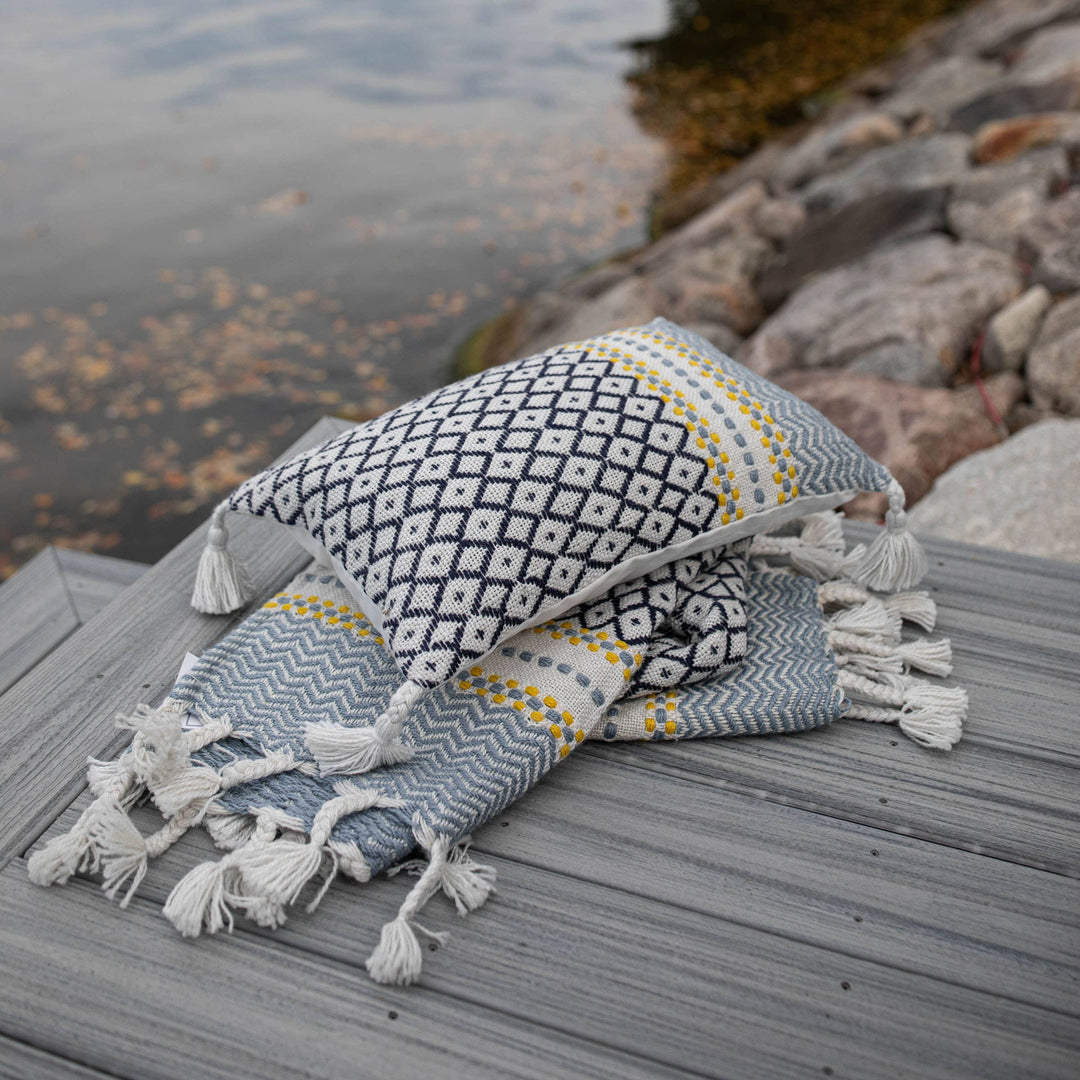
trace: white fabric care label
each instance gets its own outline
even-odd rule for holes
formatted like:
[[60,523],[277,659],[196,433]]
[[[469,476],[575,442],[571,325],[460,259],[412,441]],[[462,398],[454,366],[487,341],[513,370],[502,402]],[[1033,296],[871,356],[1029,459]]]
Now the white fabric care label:
[[[177,675],[177,682],[184,678],[184,676],[190,672],[199,659],[195,654],[187,651]],[[198,728],[203,726],[201,720],[193,713],[189,711],[184,716],[182,723],[183,730],[189,730]]]

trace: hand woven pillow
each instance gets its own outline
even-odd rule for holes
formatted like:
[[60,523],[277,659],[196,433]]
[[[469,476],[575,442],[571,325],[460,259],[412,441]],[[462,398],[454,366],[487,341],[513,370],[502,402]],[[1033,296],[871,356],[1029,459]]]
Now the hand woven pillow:
[[523,628],[545,622],[657,566],[775,528],[787,519],[838,506],[859,491],[889,491],[889,527],[852,570],[855,578],[876,588],[907,588],[923,575],[926,560],[903,527],[903,492],[887,471],[807,404],[723,355],[703,339],[661,319],[648,325],[565,345],[452,384],[247,480],[215,511],[192,602],[201,610],[222,614],[245,601],[242,577],[227,552],[223,517],[229,510],[278,521],[317,557],[331,564],[383,639],[406,680],[373,730],[340,734],[356,771],[402,760],[401,725],[422,689],[437,686]]

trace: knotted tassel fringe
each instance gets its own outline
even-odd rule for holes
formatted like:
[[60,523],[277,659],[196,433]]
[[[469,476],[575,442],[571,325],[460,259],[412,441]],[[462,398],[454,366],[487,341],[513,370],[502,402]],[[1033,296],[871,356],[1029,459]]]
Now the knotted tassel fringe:
[[384,712],[373,725],[353,728],[330,722],[315,722],[305,725],[305,744],[318,764],[321,776],[363,773],[373,769],[410,760],[414,754],[414,749],[402,741],[402,727],[412,707],[425,690],[422,686],[410,681],[402,684],[394,693]]
[[197,570],[191,603],[196,610],[209,614],[226,614],[237,610],[245,605],[250,597],[250,588],[241,569],[227,547],[228,533],[224,525],[224,516],[228,509],[227,503],[223,502],[212,513],[206,546],[203,550]]
[[887,609],[898,613],[904,621],[912,622],[928,632],[932,631],[936,622],[936,604],[926,592],[902,592],[885,597],[882,601]]
[[[410,985],[418,979],[422,968],[422,952],[416,934],[417,930],[443,945],[449,940],[449,934],[430,931],[416,922],[414,918],[440,888],[454,903],[461,917],[481,906],[495,890],[495,871],[493,867],[476,863],[468,853],[469,836],[453,846],[448,836],[437,836],[418,814],[413,819],[414,833],[419,844],[428,854],[428,861],[394,919],[383,926],[378,945],[366,962],[366,967],[373,981],[389,985]],[[396,869],[410,869],[416,864],[410,863]]]
[[136,778],[133,752],[128,748],[115,762],[105,763],[90,758],[88,769],[91,789],[96,798],[83,812],[74,826],[65,834],[55,837],[31,855],[28,861],[28,873],[32,883],[42,886],[66,883],[75,873],[96,873],[100,865],[100,852],[98,844],[102,831],[98,824],[98,819],[109,814],[110,808],[117,806],[126,809],[145,794],[145,788]]
[[904,734],[924,747],[948,750],[960,740],[968,706],[968,695],[962,688],[938,687],[912,676],[890,676],[877,680],[841,668],[838,682],[850,700],[844,714],[851,718],[884,723],[896,723]]
[[[187,777],[195,771],[190,762],[190,753],[230,734],[233,729],[229,720],[213,720],[194,730],[183,731],[180,708],[169,703],[155,710],[140,704],[131,717],[117,716],[118,726],[135,731],[132,743],[114,762],[88,760],[88,781],[95,799],[68,833],[55,838],[30,856],[28,869],[31,880],[40,885],[64,884],[76,872],[91,873],[102,871],[104,893],[112,900],[126,889],[120,906],[127,906],[146,873],[149,859],[161,854],[201,819],[207,808],[206,784],[195,790]],[[158,790],[165,792],[166,824],[146,839],[140,834],[127,813],[147,793],[156,798]],[[266,773],[261,761],[256,761],[255,768]]]
[[948,749],[960,739],[967,710],[967,693],[961,689],[938,687],[910,675],[913,668],[941,678],[951,674],[951,642],[947,639],[901,641],[901,620],[909,621],[929,631],[935,625],[936,607],[925,593],[902,593],[879,600],[860,585],[835,580],[818,586],[818,599],[824,608],[841,608],[826,618],[826,635],[839,671],[839,684],[849,699],[843,715],[850,718],[898,724],[903,733],[921,745],[937,749]]
[[199,865],[177,884],[167,900],[164,913],[183,936],[195,936],[204,929],[212,933],[232,924],[231,910],[240,909],[257,924],[274,929],[286,922],[286,908],[295,904],[304,888],[317,876],[328,859],[330,868],[317,895],[305,908],[310,912],[318,906],[338,871],[338,854],[330,839],[333,828],[344,816],[374,807],[401,807],[401,800],[386,796],[374,788],[361,789],[346,781],[335,784],[336,797],[327,801],[316,814],[306,842],[276,836],[280,822],[268,815],[260,818],[248,843],[216,861]]
[[854,580],[878,591],[893,591],[909,589],[924,577],[928,568],[926,555],[920,543],[906,528],[905,495],[900,483],[892,478],[887,488],[889,503],[884,530],[878,535],[852,571]]

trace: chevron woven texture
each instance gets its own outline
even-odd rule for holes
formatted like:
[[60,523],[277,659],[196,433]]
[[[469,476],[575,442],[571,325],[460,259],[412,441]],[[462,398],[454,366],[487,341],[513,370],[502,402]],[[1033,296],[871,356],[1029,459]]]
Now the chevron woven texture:
[[[730,575],[745,584],[746,605],[734,637],[745,643],[745,659],[697,683],[675,682],[627,700],[623,662],[613,663],[581,635],[525,632],[508,642],[503,652],[422,698],[410,718],[406,738],[417,751],[412,761],[371,772],[364,782],[401,805],[346,816],[334,827],[334,840],[357,847],[372,874],[396,865],[415,847],[414,816],[418,814],[437,833],[456,838],[471,832],[518,799],[585,737],[662,739],[798,731],[829,723],[839,716],[843,702],[814,582],[797,576],[757,572],[748,575],[740,555],[692,576],[676,597],[674,573],[656,590],[670,589],[667,618],[681,595],[680,618],[702,619],[702,589]],[[307,571],[210,651],[176,687],[171,698],[205,720],[227,717],[245,734],[208,745],[195,758],[217,772],[236,760],[284,750],[305,761],[304,727],[313,717],[349,724],[372,723],[401,678],[375,630],[349,610],[345,592],[332,575]],[[332,781],[295,769],[235,787],[218,797],[229,813],[254,816],[270,807],[305,832],[336,789]],[[584,715],[570,723],[553,694],[585,678],[589,683],[574,701]],[[653,615],[646,638],[660,621]],[[604,680],[605,668],[619,677]]]

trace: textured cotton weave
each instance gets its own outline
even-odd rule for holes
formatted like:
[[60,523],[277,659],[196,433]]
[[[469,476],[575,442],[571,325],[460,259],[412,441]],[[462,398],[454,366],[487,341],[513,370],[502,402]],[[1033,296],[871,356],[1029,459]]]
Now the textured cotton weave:
[[[659,739],[799,731],[829,723],[840,715],[843,699],[813,580],[773,572],[748,576],[746,659],[727,674],[694,684],[672,685],[617,704],[625,662],[612,663],[587,647],[592,642],[525,631],[486,661],[422,698],[406,736],[417,752],[412,760],[365,775],[364,783],[403,805],[347,816],[335,826],[332,838],[341,845],[356,845],[352,861],[373,874],[396,865],[417,846],[412,825],[417,814],[436,832],[456,840],[478,828],[519,798],[589,734],[606,738]],[[358,621],[350,631],[314,618],[312,605],[290,603],[292,596],[342,595],[330,575],[307,571],[206,655],[172,692],[173,700],[204,718],[243,717],[248,735],[211,744],[194,757],[218,771],[236,756],[256,756],[283,750],[304,760],[303,730],[313,711],[354,723],[372,723],[401,678],[374,631]],[[248,816],[252,825],[261,809],[273,808],[307,831],[320,807],[335,794],[334,782],[292,770],[226,791],[216,801],[223,812]],[[574,702],[591,720],[585,726],[562,715],[568,685],[588,678]],[[683,603],[695,602],[697,589],[684,589]],[[602,680],[605,667],[616,671],[618,679]]]
[[837,506],[857,490],[886,490],[891,475],[809,405],[720,353],[705,340],[661,319],[647,325],[567,344],[445,387],[251,478],[229,497],[223,508],[279,521],[314,552],[326,552],[355,601],[378,630],[406,679],[420,687],[436,686],[522,628],[558,615],[623,581],[695,550],[718,548],[798,515]]

